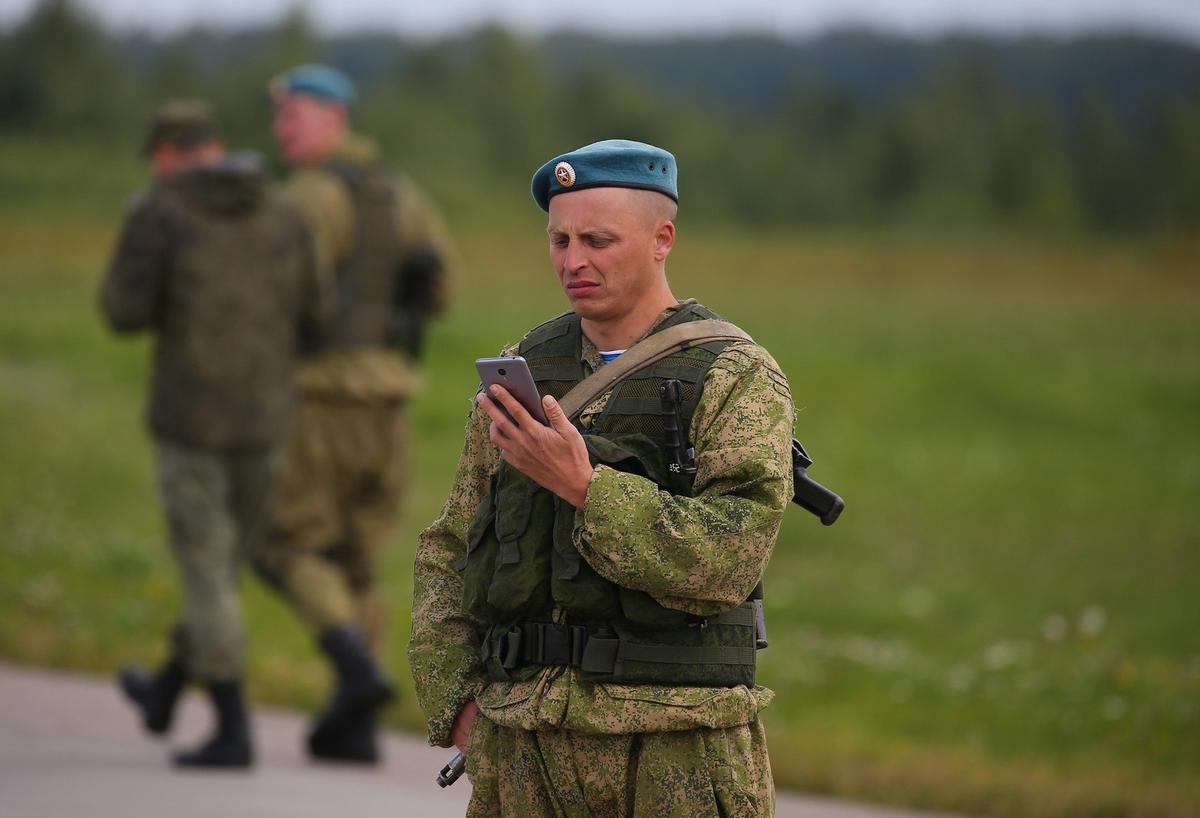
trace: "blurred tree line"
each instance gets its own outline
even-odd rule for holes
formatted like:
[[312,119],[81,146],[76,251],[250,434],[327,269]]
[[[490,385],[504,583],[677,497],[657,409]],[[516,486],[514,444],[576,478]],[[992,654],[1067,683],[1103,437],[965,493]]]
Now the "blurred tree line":
[[952,37],[922,42],[868,31],[840,31],[802,42],[762,37],[619,41],[563,32],[534,42],[490,26],[435,43],[376,33],[322,38],[299,10],[266,29],[232,30],[195,29],[165,38],[107,32],[66,0],[45,0],[22,22],[0,36],[0,134],[84,150],[130,151],[148,114],[165,98],[183,95],[212,99],[231,143],[270,150],[265,80],[287,65],[314,60],[333,62],[359,80],[364,96],[354,115],[363,130],[379,138],[387,154],[451,206],[477,213],[502,212],[524,194],[530,171],[550,155],[596,139],[620,136],[664,144],[680,157],[687,219],[775,225],[906,225],[935,230],[990,225],[1061,232],[1186,230],[1200,225],[1200,48],[1166,40],[1114,35],[1071,40]]

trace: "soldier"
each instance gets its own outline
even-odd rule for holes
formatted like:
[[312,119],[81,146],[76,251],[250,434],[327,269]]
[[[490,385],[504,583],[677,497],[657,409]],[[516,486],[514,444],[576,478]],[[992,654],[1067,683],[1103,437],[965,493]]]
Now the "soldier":
[[[467,816],[757,816],[773,814],[773,786],[759,712],[774,694],[754,684],[753,604],[746,602],[761,578],[793,490],[790,450],[794,410],[787,381],[769,352],[746,339],[688,343],[585,404],[575,427],[557,402],[572,386],[623,355],[640,340],[715,314],[693,300],[676,300],[664,268],[676,238],[677,170],[672,154],[644,143],[609,139],[560,156],[543,165],[532,178],[533,198],[549,215],[550,259],[573,310],[536,328],[506,352],[527,358],[551,425],[541,426],[500,386],[477,395],[451,494],[440,516],[420,536],[415,565],[413,624],[408,655],[431,743],[465,751],[474,789]],[[695,458],[679,442],[689,435]]]
[[174,756],[182,767],[246,767],[252,763],[252,749],[242,691],[244,636],[238,597],[238,576],[260,540],[281,431],[286,427],[293,403],[293,365],[303,340],[318,333],[332,302],[319,288],[310,242],[298,211],[266,188],[260,163],[252,154],[227,158],[203,103],[178,101],[163,107],[151,122],[144,149],[157,181],[129,213],[100,293],[101,309],[116,333],[150,332],[156,337],[148,419],[156,447],[159,488],[182,584],[184,608],[166,664],[155,675],[133,667],[121,672],[120,684],[152,734],[166,733],[178,698],[189,679],[206,685],[216,711],[216,732],[201,748]]
[[340,312],[321,352],[298,372],[300,407],[285,453],[278,495],[258,569],[295,609],[333,665],[337,678],[336,690],[307,737],[308,749],[315,758],[370,763],[377,762],[376,713],[394,695],[379,660],[384,616],[377,585],[377,564],[395,524],[405,471],[405,404],[418,387],[414,367],[424,321],[442,309],[449,247],[437,216],[420,191],[408,180],[387,178],[377,165],[374,145],[349,130],[348,109],[356,94],[351,81],[333,68],[309,65],[293,69],[272,80],[274,132],[284,158],[295,168],[287,186],[315,235],[318,267],[340,294]]

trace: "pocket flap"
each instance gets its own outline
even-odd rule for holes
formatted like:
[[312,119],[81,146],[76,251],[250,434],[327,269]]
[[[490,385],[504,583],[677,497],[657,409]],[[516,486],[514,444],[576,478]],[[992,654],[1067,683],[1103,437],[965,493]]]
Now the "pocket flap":
[[677,707],[691,708],[701,706],[711,702],[718,697],[728,693],[729,688],[671,687],[648,685],[625,685],[604,683],[597,686],[612,698],[624,701],[642,702]]
[[538,683],[536,679],[527,681],[515,682],[492,682],[475,698],[480,707],[486,709],[499,709],[513,706],[526,701],[533,695]]
[[495,517],[495,535],[501,544],[518,541],[528,528],[532,513],[533,500],[536,493],[545,490],[529,478],[505,462],[498,471],[496,477],[496,491],[494,503],[497,510]]

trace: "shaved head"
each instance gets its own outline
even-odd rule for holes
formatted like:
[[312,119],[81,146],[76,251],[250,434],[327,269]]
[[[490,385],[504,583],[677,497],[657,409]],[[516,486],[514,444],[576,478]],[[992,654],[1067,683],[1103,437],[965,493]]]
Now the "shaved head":
[[624,189],[628,196],[631,208],[639,212],[644,218],[647,223],[647,227],[652,230],[662,221],[674,222],[677,216],[678,206],[676,202],[664,194],[654,191],[629,188]]

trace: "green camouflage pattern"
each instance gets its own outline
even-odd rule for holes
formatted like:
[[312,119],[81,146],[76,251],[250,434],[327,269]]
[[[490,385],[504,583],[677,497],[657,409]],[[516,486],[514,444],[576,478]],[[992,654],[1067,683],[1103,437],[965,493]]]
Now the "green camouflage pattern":
[[[304,362],[296,374],[301,403],[285,446],[279,483],[258,570],[285,598],[315,636],[335,626],[356,626],[379,657],[384,644],[384,605],[377,586],[377,563],[397,524],[406,468],[406,401],[421,385],[413,364],[403,352],[387,346],[340,347],[335,344]],[[299,168],[288,178],[287,193],[303,213],[313,237],[317,269],[326,286],[338,291],[337,273],[357,251],[357,222],[354,202],[345,180],[328,167]],[[443,262],[434,309],[443,309],[455,255],[437,212],[415,185],[397,179],[396,233],[404,253],[435,245]],[[374,145],[362,137],[350,134],[332,161],[371,170],[377,161]]]
[[[364,400],[408,398],[420,391],[422,383],[414,366],[403,352],[389,347],[333,348],[306,361],[299,371],[298,385],[302,394],[353,398]],[[311,232],[317,266],[328,288],[337,290],[337,271],[354,255],[358,238],[354,201],[346,182],[328,167],[306,167],[293,172],[286,183],[286,192],[303,214]],[[395,231],[404,254],[432,250],[442,261],[442,275],[435,281],[433,315],[442,312],[449,298],[449,282],[458,258],[438,210],[414,182],[401,175],[391,179],[397,195]],[[374,169],[378,154],[372,142],[358,135],[349,135],[333,159],[345,166]]]
[[683,731],[608,735],[585,735],[559,730],[532,732],[502,726],[481,715],[472,727],[467,770],[473,789],[466,818],[518,817],[527,818],[765,818],[774,814],[774,790],[763,727],[756,717],[734,726]]
[[268,495],[278,461],[274,449],[239,452],[219,452],[183,447],[160,439],[156,445],[159,490],[164,507],[173,554],[181,577],[183,608],[177,644],[190,677],[205,683],[231,681],[242,678],[245,640],[238,589],[240,572],[254,557],[260,543]]
[[297,211],[265,187],[259,173],[224,165],[214,168],[185,171],[154,187],[135,204],[125,223],[99,294],[100,307],[114,330],[124,333],[148,330],[156,336],[148,413],[149,425],[157,437],[192,446],[213,449],[261,447],[276,443],[287,426],[294,399],[295,366],[303,337],[316,337],[333,312],[332,293],[319,284],[305,227]]
[[[747,598],[766,567],[792,490],[790,447],[795,412],[786,379],[767,350],[749,342],[730,345],[712,364],[693,418],[691,435],[698,459],[693,498],[667,494],[643,478],[600,467],[595,471],[584,508],[575,512],[576,544],[587,563],[608,580],[645,591],[664,606],[707,616],[733,608]],[[594,734],[729,727],[749,723],[773,695],[764,688],[696,688],[586,684],[574,673],[550,666],[533,680],[514,684],[488,684],[477,649],[483,626],[462,612],[463,581],[453,565],[465,554],[467,529],[499,463],[499,452],[489,441],[490,419],[480,407],[472,406],[452,491],[439,517],[420,535],[415,562],[413,625],[408,653],[419,702],[426,714],[430,743],[449,747],[452,721],[466,702],[477,698],[483,712],[500,725],[531,730],[558,729]],[[590,370],[604,365],[595,347],[585,336],[581,355]],[[605,394],[582,412],[584,426],[596,418],[609,397]]]
[[407,443],[404,405],[399,402],[374,402],[301,400],[296,416],[296,427],[305,433],[288,436],[268,529],[254,567],[281,593],[313,634],[318,635],[333,627],[354,624],[377,654],[382,647],[384,612],[377,581],[379,556],[392,534],[404,485]]

